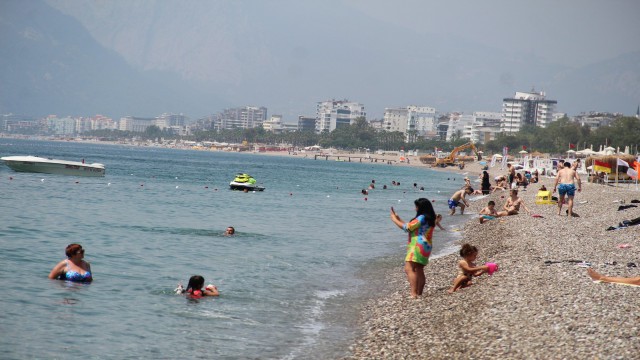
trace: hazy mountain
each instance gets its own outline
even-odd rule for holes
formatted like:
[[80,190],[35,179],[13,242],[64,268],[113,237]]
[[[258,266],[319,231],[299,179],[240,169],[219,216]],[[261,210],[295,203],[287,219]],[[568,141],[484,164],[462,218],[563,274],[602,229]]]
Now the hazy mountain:
[[335,0],[313,2],[284,0],[264,1],[97,1],[49,0],[48,4],[37,1],[24,2],[12,0],[0,3],[1,74],[0,111],[39,114],[51,112],[78,114],[116,114],[155,115],[165,112],[182,112],[194,118],[216,112],[227,106],[258,105],[285,116],[285,121],[292,121],[299,115],[314,115],[316,102],[333,98],[346,98],[364,103],[370,118],[381,117],[383,108],[413,104],[436,107],[440,111],[500,111],[503,97],[509,97],[516,91],[545,90],[549,98],[558,100],[558,110],[572,113],[591,110],[629,111],[637,106],[640,87],[637,54],[577,69],[549,63],[529,54],[515,55],[450,36],[419,34],[386,22],[372,19],[345,1]]
[[129,65],[119,54],[100,45],[75,18],[65,15],[38,0],[22,1],[11,0],[0,3],[0,113],[14,113],[38,116],[49,114],[66,115],[90,115],[98,113],[113,116],[120,116],[130,114],[141,116],[155,116],[165,111],[184,112],[198,106],[194,89],[186,86],[175,73],[155,71],[144,72]]

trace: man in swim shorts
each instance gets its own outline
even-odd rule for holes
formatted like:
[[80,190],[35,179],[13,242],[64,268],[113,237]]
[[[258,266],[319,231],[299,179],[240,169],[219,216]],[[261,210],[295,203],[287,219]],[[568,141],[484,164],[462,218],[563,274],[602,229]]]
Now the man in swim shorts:
[[468,202],[466,201],[465,196],[474,192],[474,189],[470,187],[466,187],[462,189],[457,191],[456,191],[448,202],[449,209],[451,209],[450,215],[454,215],[457,207],[459,206],[461,208],[460,213],[464,215],[464,210],[466,206],[469,206]]
[[558,215],[560,215],[565,196],[568,198],[567,205],[568,203],[568,209],[567,213],[570,217],[574,216],[573,209],[573,201],[576,189],[574,181],[577,181],[578,186],[577,191],[581,192],[581,181],[579,176],[576,171],[571,168],[571,164],[565,161],[563,168],[558,173],[556,177],[553,192],[554,194],[557,188],[559,194],[558,207]]
[[481,224],[487,221],[493,220],[500,216],[500,215],[495,208],[495,202],[493,201],[489,201],[487,207],[483,208],[479,213],[480,216],[479,221]]

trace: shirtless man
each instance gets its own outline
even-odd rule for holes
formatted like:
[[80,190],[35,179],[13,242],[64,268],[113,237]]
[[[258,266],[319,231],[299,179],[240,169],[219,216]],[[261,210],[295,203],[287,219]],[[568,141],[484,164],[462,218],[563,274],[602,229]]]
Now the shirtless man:
[[515,179],[516,173],[515,166],[514,166],[511,164],[507,164],[508,170],[508,181],[509,187],[511,187]]
[[479,213],[480,216],[479,221],[482,225],[485,221],[493,220],[498,217],[500,216],[496,209],[495,208],[495,202],[493,201],[489,201],[487,207],[483,208]]
[[451,209],[450,215],[454,215],[458,205],[461,209],[459,213],[464,214],[464,210],[466,206],[470,206],[464,196],[474,192],[474,189],[470,187],[466,187],[462,189],[457,191],[456,191],[448,202],[449,209]]
[[557,188],[559,194],[558,207],[558,215],[560,215],[565,196],[565,194],[568,198],[568,216],[574,216],[573,211],[573,201],[576,189],[574,182],[575,179],[578,184],[577,192],[581,192],[581,181],[579,176],[576,171],[572,169],[570,163],[565,162],[563,168],[558,173],[556,177],[553,192],[554,194]]
[[530,212],[523,200],[518,196],[518,191],[515,189],[510,190],[510,191],[510,196],[505,203],[504,208],[503,206],[504,211],[499,212],[498,215],[501,216],[517,215],[520,210],[521,205],[529,215]]

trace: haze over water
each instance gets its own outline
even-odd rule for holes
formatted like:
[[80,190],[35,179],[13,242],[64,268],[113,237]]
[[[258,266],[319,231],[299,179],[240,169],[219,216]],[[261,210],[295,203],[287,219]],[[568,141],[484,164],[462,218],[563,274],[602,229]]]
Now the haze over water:
[[[446,213],[446,199],[463,184],[462,176],[420,168],[281,157],[250,154],[176,150],[74,143],[0,139],[0,156],[27,155],[105,163],[107,174],[104,178],[80,178],[45,174],[17,173],[2,164],[0,168],[0,265],[0,301],[4,306],[0,321],[0,345],[4,358],[153,358],[181,358],[189,355],[216,358],[339,358],[354,335],[358,304],[376,293],[376,271],[390,264],[401,272],[406,236],[389,221],[389,206],[394,206],[403,219],[408,220],[415,214],[413,200],[421,196],[434,200],[437,213]],[[64,257],[64,248],[71,242],[82,243],[96,279],[90,286],[46,279],[49,270]],[[186,282],[194,273],[217,285],[222,296],[194,301],[172,294],[178,281]],[[228,191],[228,184],[237,172],[248,172],[267,188],[260,194]],[[435,255],[447,251],[460,232],[434,232]],[[444,226],[454,230],[470,216],[445,217]],[[375,178],[377,187],[365,198],[360,192]],[[221,234],[229,225],[236,227],[237,235],[229,238]],[[412,188],[414,182],[426,189],[423,193]],[[390,186],[393,180],[401,182],[401,186]]]

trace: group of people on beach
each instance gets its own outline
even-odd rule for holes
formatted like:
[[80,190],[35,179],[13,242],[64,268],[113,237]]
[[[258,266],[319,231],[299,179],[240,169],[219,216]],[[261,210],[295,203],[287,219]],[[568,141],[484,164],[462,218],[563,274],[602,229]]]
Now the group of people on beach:
[[[411,297],[416,298],[423,294],[425,283],[424,267],[428,264],[433,244],[433,231],[437,225],[442,228],[440,224],[441,215],[436,215],[431,202],[425,198],[420,198],[414,201],[416,214],[410,221],[404,222],[391,206],[391,220],[398,227],[408,233],[408,237],[404,268],[410,287]],[[477,193],[483,195],[488,195],[497,188],[511,189],[501,212],[497,210],[495,201],[490,201],[479,213],[479,223],[505,216],[516,215],[523,209],[527,214],[532,215],[522,198],[518,196],[518,186],[522,185],[526,188],[527,184],[538,181],[538,174],[537,170],[528,177],[515,173],[515,167],[510,166],[508,174],[499,178],[497,187],[492,189],[487,170],[481,174],[481,191],[475,191],[471,186],[469,179],[465,177],[465,185],[454,193],[448,202],[450,215],[454,215],[457,207],[460,207],[460,214],[464,214],[465,208],[469,206],[466,196]],[[578,163],[560,162],[554,184],[553,193],[559,193],[557,214],[561,215],[562,208],[566,198],[568,208],[566,212],[568,216],[576,216],[573,210],[573,200],[577,189],[579,193],[582,189],[581,180],[576,170]],[[479,250],[471,244],[463,244],[460,250],[461,259],[458,263],[458,272],[448,292],[452,293],[463,287],[470,286],[472,278],[486,273],[490,274],[498,268],[497,264],[489,263],[479,266],[475,264]],[[635,285],[640,285],[640,277],[625,278],[605,276],[590,268],[587,273],[594,281],[611,282]],[[502,180],[503,186],[499,185]]]

